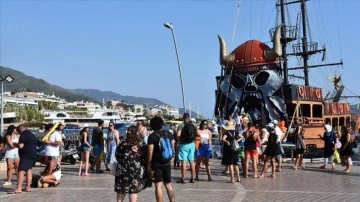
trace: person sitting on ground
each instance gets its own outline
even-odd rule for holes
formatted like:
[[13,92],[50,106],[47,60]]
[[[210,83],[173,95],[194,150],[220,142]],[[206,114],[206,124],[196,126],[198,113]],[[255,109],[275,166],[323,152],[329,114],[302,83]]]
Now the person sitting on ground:
[[53,186],[55,187],[59,185],[60,184],[59,180],[61,179],[61,170],[59,165],[55,166],[54,169],[50,170],[51,166],[49,165],[55,165],[56,163],[54,159],[49,156],[45,156],[43,159],[43,164],[47,164],[47,166],[42,174],[42,177],[39,179],[38,184],[38,188],[48,188],[49,186]]

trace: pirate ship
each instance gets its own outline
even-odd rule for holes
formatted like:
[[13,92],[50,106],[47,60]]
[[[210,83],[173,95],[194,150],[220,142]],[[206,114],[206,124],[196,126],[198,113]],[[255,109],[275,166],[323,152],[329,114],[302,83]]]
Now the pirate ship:
[[[342,66],[342,61],[331,63],[309,65],[313,55],[321,53],[325,55],[326,47],[319,48],[318,43],[309,40],[306,0],[298,0],[294,1],[278,0],[276,5],[279,17],[276,27],[269,31],[272,42],[272,48],[260,40],[248,40],[237,47],[229,54],[227,54],[225,39],[218,35],[220,46],[220,54],[221,74],[216,77],[217,84],[215,108],[215,116],[233,115],[243,111],[247,112],[250,108],[256,108],[262,113],[262,119],[265,124],[274,120],[284,120],[290,130],[300,124],[305,128],[305,144],[314,144],[320,149],[324,147],[324,143],[320,140],[319,135],[324,133],[324,124],[331,124],[335,129],[344,125],[349,126],[352,121],[349,103],[340,102],[344,87],[341,83],[341,76],[330,78],[334,84],[334,91],[323,96],[323,88],[309,85],[309,69],[330,66]],[[286,7],[293,4],[300,4],[300,12],[297,16],[297,23],[293,26],[288,24],[289,20],[285,14]],[[301,65],[294,67],[290,65],[288,61],[290,57],[295,57]],[[302,84],[289,83],[289,78],[295,78],[304,80]],[[293,70],[303,70],[303,75],[288,74]]]

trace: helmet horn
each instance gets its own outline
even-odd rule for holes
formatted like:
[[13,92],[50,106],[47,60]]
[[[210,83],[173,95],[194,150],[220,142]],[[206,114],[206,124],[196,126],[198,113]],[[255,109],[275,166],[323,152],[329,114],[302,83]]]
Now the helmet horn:
[[224,40],[221,36],[218,35],[218,37],[220,45],[220,63],[221,65],[230,66],[233,64],[235,57],[232,53],[231,55],[226,55],[226,44]]
[[281,26],[283,25],[279,25],[276,29],[273,38],[273,49],[265,50],[264,53],[265,57],[270,60],[274,60],[282,55],[282,49],[280,41],[280,36]]

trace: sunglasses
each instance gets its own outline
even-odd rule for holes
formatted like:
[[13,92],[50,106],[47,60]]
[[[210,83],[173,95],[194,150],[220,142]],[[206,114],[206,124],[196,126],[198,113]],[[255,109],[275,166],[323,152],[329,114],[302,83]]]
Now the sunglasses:
[[109,127],[115,126],[113,125],[109,125]]

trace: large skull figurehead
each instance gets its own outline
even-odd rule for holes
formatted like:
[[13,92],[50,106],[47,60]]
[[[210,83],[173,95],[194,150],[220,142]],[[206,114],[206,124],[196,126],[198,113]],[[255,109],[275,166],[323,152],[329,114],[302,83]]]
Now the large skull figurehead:
[[230,55],[226,55],[226,47],[225,42],[219,35],[220,49],[220,62],[225,69],[225,75],[220,84],[220,90],[227,101],[225,106],[221,109],[219,109],[222,115],[232,114],[243,107],[246,108],[249,101],[252,102],[257,102],[261,106],[265,116],[269,120],[279,119],[284,113],[284,103],[281,97],[275,96],[274,93],[280,89],[283,83],[283,80],[280,75],[279,58],[282,54],[280,40],[280,25],[275,32],[273,40],[273,49],[272,49],[264,43],[256,40],[249,40],[237,47]]

